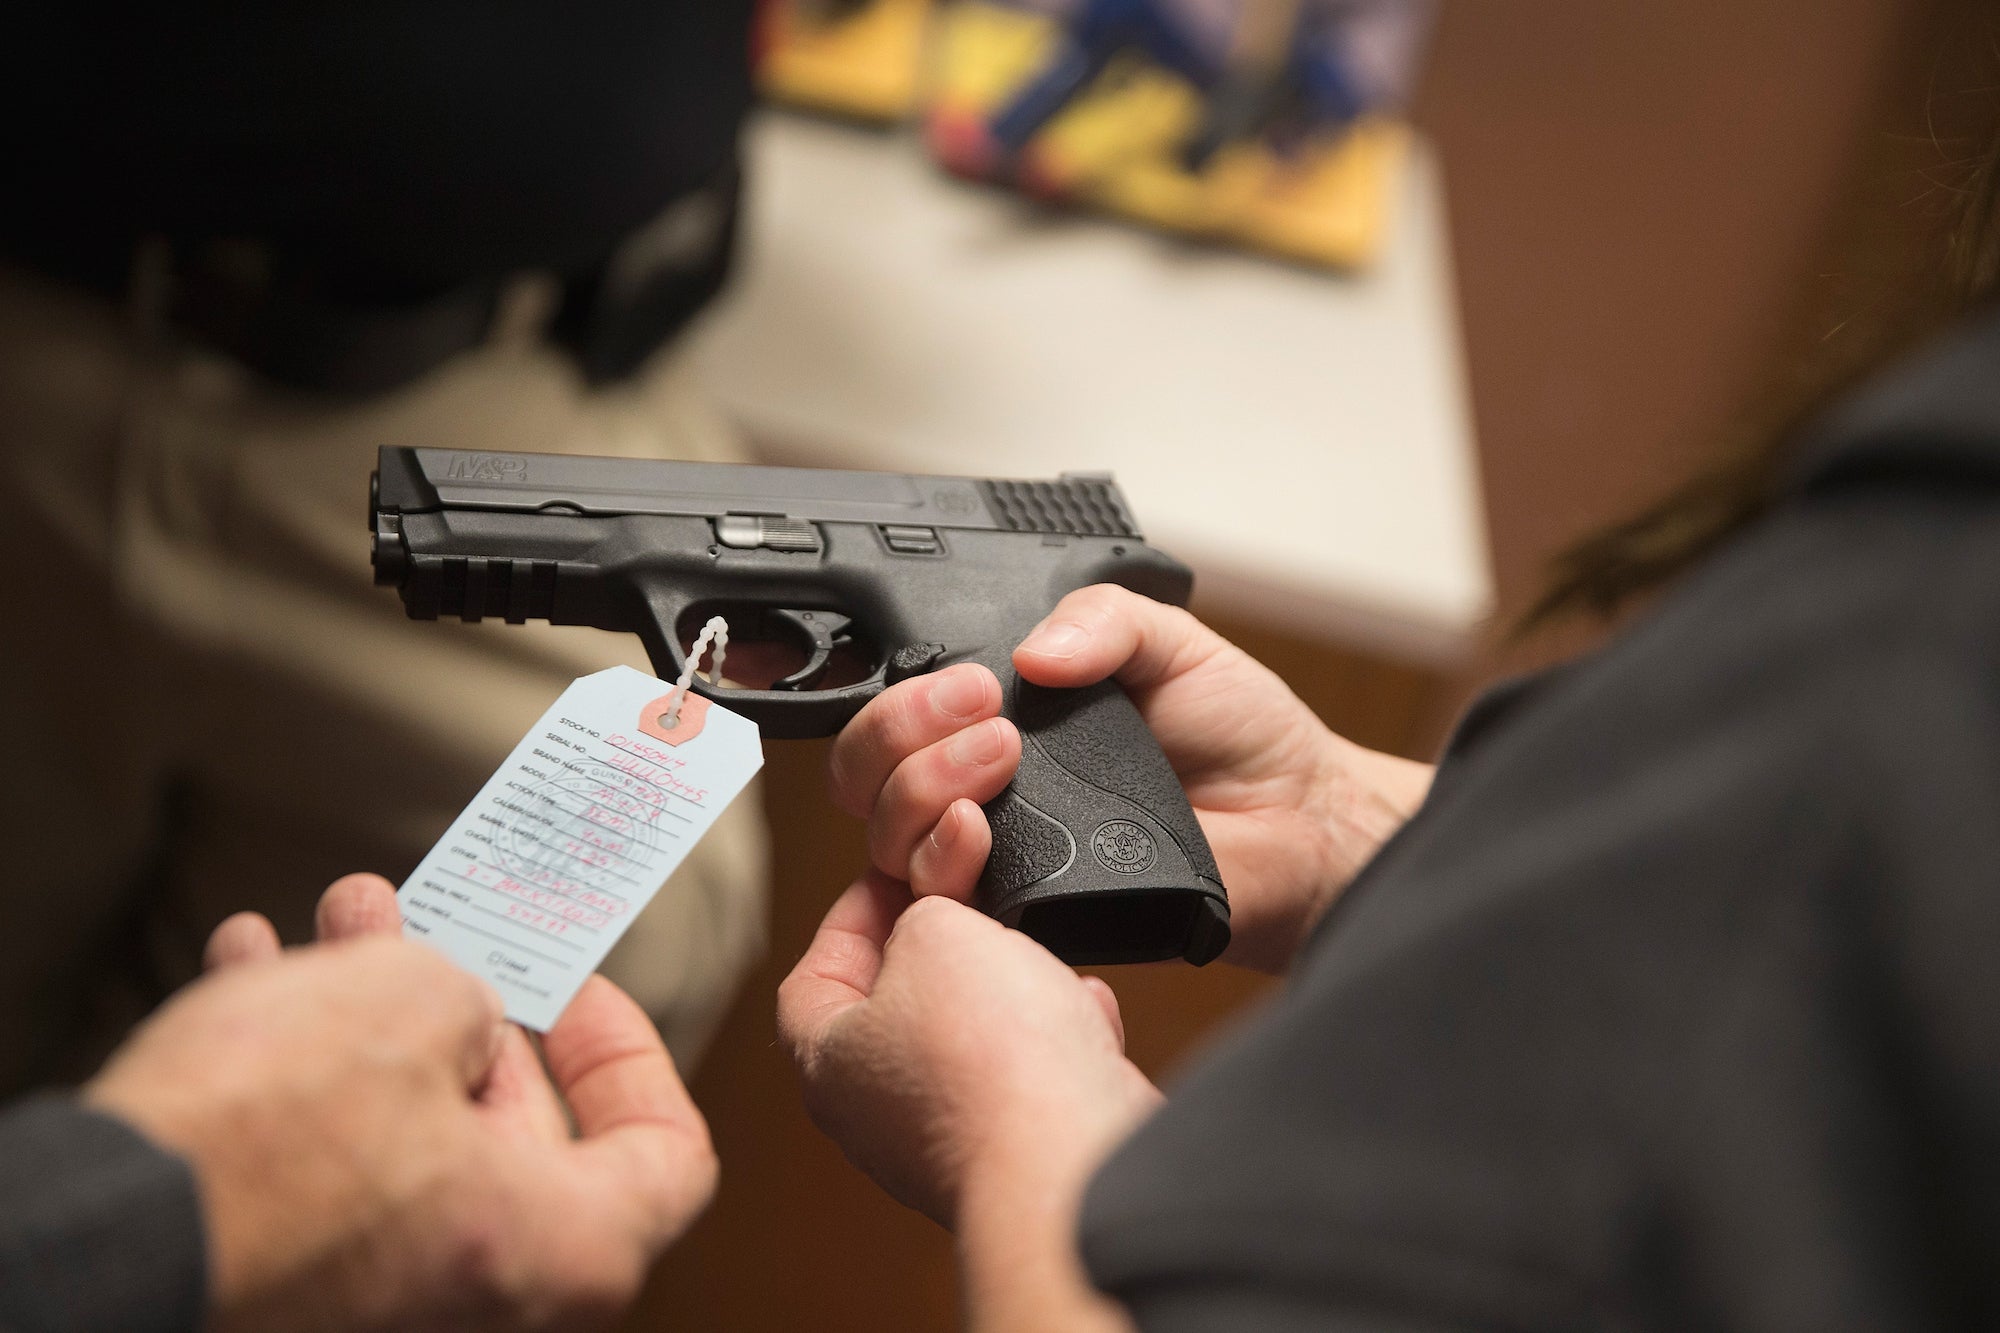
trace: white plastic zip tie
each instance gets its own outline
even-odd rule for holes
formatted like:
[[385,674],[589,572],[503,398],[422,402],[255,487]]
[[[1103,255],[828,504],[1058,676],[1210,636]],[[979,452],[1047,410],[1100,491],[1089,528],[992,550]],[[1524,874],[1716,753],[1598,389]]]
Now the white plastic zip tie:
[[713,648],[708,680],[720,685],[728,640],[728,627],[724,618],[715,615],[708,620],[692,646],[683,669],[669,694],[669,703],[664,715],[664,726],[669,730],[677,726],[682,705],[704,651]]

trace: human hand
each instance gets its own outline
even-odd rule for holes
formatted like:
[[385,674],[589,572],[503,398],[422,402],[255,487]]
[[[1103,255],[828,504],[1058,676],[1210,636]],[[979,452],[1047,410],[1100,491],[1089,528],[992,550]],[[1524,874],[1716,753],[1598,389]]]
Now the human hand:
[[1102,979],[1080,976],[1032,940],[942,896],[913,901],[908,888],[872,871],[837,900],[804,957],[779,989],[779,1030],[798,1064],[811,1116],[857,1165],[899,1200],[951,1228],[958,1217],[962,1191],[988,1174],[1020,1171],[1024,1155],[1037,1163],[1063,1167],[1094,1159],[1154,1105],[1159,1094],[1125,1056],[1116,999]]
[[[1021,677],[1044,686],[1078,688],[1115,675],[1153,731],[1184,789],[1216,857],[1230,895],[1232,938],[1226,959],[1270,971],[1282,971],[1326,908],[1389,836],[1415,811],[1429,787],[1430,767],[1364,749],[1331,732],[1274,674],[1186,613],[1115,586],[1099,585],[1069,594],[1012,655]],[[982,667],[964,664],[890,688],[861,711],[836,740],[831,763],[833,798],[846,811],[869,820],[870,859],[889,876],[909,882],[917,894],[969,899],[992,843],[981,805],[1003,791],[1019,763],[1021,738],[1011,722],[999,716],[999,682]]]
[[193,1165],[207,1219],[213,1320],[217,1329],[570,1328],[606,1323],[629,1302],[653,1259],[707,1204],[717,1173],[706,1129],[646,1016],[609,981],[593,976],[542,1043],[547,1073],[525,1033],[504,1021],[499,996],[428,949],[402,940],[393,889],[375,876],[349,876],[330,887],[319,908],[321,944],[282,953],[269,921],[246,913],[222,923],[208,945],[209,976],[187,988],[140,1028],[83,1092],[86,1101],[125,1120]]
[[[1073,1250],[1072,1233],[1085,1182],[1105,1155],[1158,1104],[1160,1094],[1125,1056],[1117,1002],[1102,979],[1079,976],[1034,941],[940,895],[913,901],[907,887],[872,871],[836,901],[803,959],[779,989],[778,1027],[801,1073],[807,1106],[816,1124],[892,1196],[958,1232],[975,1325],[1079,1328],[1123,1323],[1087,1286]],[[998,1318],[1010,1306],[1019,1318]]]

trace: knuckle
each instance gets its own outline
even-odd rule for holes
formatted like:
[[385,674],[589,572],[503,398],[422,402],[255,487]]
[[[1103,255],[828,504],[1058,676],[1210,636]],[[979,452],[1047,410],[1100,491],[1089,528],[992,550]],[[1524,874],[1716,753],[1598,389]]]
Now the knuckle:
[[795,973],[780,985],[777,1000],[776,1022],[778,1037],[795,1065],[805,1072],[812,1063],[813,1035],[807,1003],[808,983]]
[[818,1132],[837,1143],[846,1141],[848,1129],[846,1091],[817,1070],[802,1079],[802,1102],[809,1121]]
[[884,706],[881,724],[875,739],[879,753],[892,762],[902,759],[917,748],[927,730],[931,709],[928,690],[931,682],[919,676],[893,687],[877,698]]
[[1078,613],[1102,625],[1132,614],[1135,602],[1143,600],[1126,588],[1115,584],[1095,584],[1080,591]]
[[[683,1166],[683,1175],[688,1184],[689,1215],[705,1209],[715,1196],[720,1183],[721,1163],[711,1137],[705,1126],[696,1133],[691,1130],[690,1145]],[[667,1219],[672,1230],[678,1230],[690,1217],[682,1216],[677,1211]]]
[[445,967],[451,978],[452,1000],[458,1011],[456,1017],[464,1026],[484,1028],[499,1023],[505,1016],[504,1004],[495,988],[472,974],[446,962]]
[[445,1269],[449,1289],[469,1295],[481,1306],[497,1310],[512,1309],[525,1293],[525,1279],[514,1259],[513,1232],[505,1209],[468,1202],[454,1212],[445,1240]]
[[659,1135],[637,1150],[624,1207],[609,1213],[627,1220],[620,1230],[621,1239],[638,1254],[642,1271],[649,1259],[677,1238],[712,1201],[720,1180],[720,1162],[705,1124],[694,1121]]
[[836,805],[848,814],[864,818],[868,812],[867,803],[857,789],[851,773],[853,747],[857,742],[852,733],[853,722],[848,730],[842,733],[829,752],[827,778],[829,791]]
[[614,1322],[637,1295],[648,1267],[649,1255],[642,1247],[616,1244],[592,1247],[565,1267],[566,1271],[558,1278],[562,1285],[561,1302],[573,1319],[587,1326],[605,1326]]
[[931,747],[924,755],[927,783],[939,792],[950,792],[967,774],[981,770],[1005,757],[1013,731],[1012,723],[998,718],[989,718],[963,730],[940,745]]
[[868,840],[870,859],[875,868],[896,879],[905,879],[912,844],[895,831],[885,828],[878,819],[869,825]]
[[935,899],[925,899],[912,902],[909,907],[905,909],[902,920],[918,923],[927,923],[937,918],[948,917],[956,914],[955,905],[947,904]]
[[1059,604],[1061,608],[1073,611],[1080,611],[1098,608],[1117,598],[1124,590],[1118,585],[1106,583],[1097,583],[1075,590],[1065,596]]
[[1164,656],[1169,670],[1176,674],[1184,673],[1205,663],[1217,660],[1217,653],[1228,648],[1227,642],[1185,608],[1154,603],[1151,636]]
[[360,936],[339,945],[366,956],[376,965],[396,973],[414,984],[430,989],[439,989],[449,996],[458,990],[471,976],[452,964],[436,951],[399,936]]
[[865,818],[878,799],[881,783],[897,764],[917,748],[916,738],[922,733],[921,713],[927,706],[915,680],[890,688],[866,705],[843,730],[829,754],[828,781],[836,802],[850,814]]
[[900,877],[913,847],[924,811],[931,802],[923,774],[910,772],[908,764],[900,766],[890,775],[868,825],[868,838],[871,854],[879,868],[890,875]]
[[892,932],[892,937],[901,936],[906,939],[923,940],[933,939],[952,930],[960,912],[965,910],[962,905],[946,897],[933,895],[916,899],[900,916]]

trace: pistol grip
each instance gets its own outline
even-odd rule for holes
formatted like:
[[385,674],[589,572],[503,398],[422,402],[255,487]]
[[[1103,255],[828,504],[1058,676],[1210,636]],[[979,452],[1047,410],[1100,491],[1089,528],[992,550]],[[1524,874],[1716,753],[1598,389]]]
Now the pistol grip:
[[1215,958],[1229,942],[1228,903],[1215,861],[1179,781],[1134,705],[1114,680],[1078,690],[1047,689],[1019,679],[1005,650],[975,657],[994,671],[1003,685],[1003,714],[1014,720],[1022,735],[1022,765],[1010,786],[984,807],[992,832],[992,851],[977,888],[977,906],[1006,925],[1017,927],[1071,965],[1156,961],[1178,957],[1199,965]]

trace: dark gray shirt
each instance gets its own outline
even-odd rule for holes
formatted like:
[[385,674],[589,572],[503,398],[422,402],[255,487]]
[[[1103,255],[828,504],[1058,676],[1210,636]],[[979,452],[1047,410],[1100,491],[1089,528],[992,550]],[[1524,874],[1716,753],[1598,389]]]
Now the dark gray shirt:
[[1697,1328],[1818,1331],[2000,1326],[2000,319],[1986,317],[1837,412],[1813,437],[1789,499],[1602,653],[1487,698],[1462,725],[1423,810],[1358,879],[1307,948],[1284,995],[1255,1025],[1207,1059],[1093,1182],[1081,1239],[1091,1274],[1150,1330]]
[[43,1097],[16,1103],[0,1115],[0,1328],[12,1333],[60,1330],[82,1333],[173,1333],[199,1328],[206,1295],[206,1251],[194,1178],[186,1163],[154,1146],[122,1123],[63,1098]]

